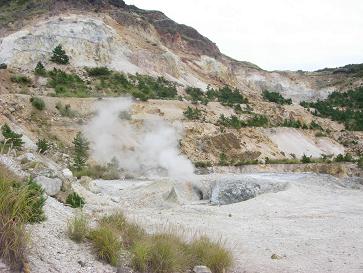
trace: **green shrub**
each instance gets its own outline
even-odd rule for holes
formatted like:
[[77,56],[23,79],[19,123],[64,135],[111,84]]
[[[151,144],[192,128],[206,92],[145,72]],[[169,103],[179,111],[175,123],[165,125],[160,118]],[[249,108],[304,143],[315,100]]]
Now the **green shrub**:
[[63,49],[61,45],[57,45],[59,46],[55,47],[52,53],[53,53],[50,60],[55,63],[63,65],[69,64],[69,58],[66,53]]
[[285,99],[282,95],[277,92],[271,92],[267,90],[263,91],[263,98],[268,101],[276,103],[282,105],[286,104],[290,105],[292,104],[292,100],[290,99]]
[[89,143],[85,137],[83,136],[81,132],[78,132],[76,136],[73,141],[74,147],[74,168],[79,171],[80,170],[85,167],[89,154],[88,155],[89,149]]
[[225,153],[221,153],[219,157],[219,165],[224,166],[230,165],[229,164],[228,159]]
[[85,206],[85,201],[83,197],[82,197],[78,194],[75,192],[73,192],[69,194],[66,199],[66,204],[68,204],[73,208],[83,208],[84,204]]
[[30,178],[27,183],[26,186],[28,190],[28,204],[31,208],[31,214],[30,214],[28,219],[26,220],[30,223],[38,223],[45,220],[45,215],[43,209],[44,205],[46,201],[44,190],[41,186],[37,184],[34,180]]
[[1,128],[1,130],[2,134],[5,139],[4,144],[10,145],[11,146],[16,149],[21,149],[24,143],[22,140],[22,134],[18,134],[11,130],[11,128],[6,124],[4,124]]
[[319,116],[326,118],[330,118],[333,120],[343,123],[348,130],[363,131],[363,87],[359,87],[359,88],[345,92],[334,92],[329,95],[327,99],[323,101],[319,100],[316,102],[302,102],[301,105],[308,108],[315,108],[313,114]]
[[354,161],[352,157],[352,156],[348,153],[344,155],[340,154],[337,155],[334,160],[337,162],[352,162]]
[[221,242],[214,242],[210,241],[208,237],[201,237],[200,239],[194,240],[191,244],[189,248],[190,256],[192,259],[194,265],[204,265],[211,269],[212,273],[223,273],[227,271],[232,265],[233,260],[232,255],[229,251],[224,248]]
[[187,110],[183,112],[184,115],[187,119],[192,120],[197,120],[201,118],[201,110],[200,110],[196,108],[194,108],[194,109],[189,106],[188,106]]
[[59,69],[55,68],[47,74],[49,75],[48,81],[48,85],[53,88],[54,88],[56,96],[71,97],[89,97],[89,90],[85,83],[78,75],[74,74],[69,74]]
[[155,78],[147,75],[143,75],[139,74],[126,76],[125,74],[118,72],[107,71],[111,72],[109,74],[104,68],[100,68],[95,70],[97,71],[88,70],[89,73],[94,74],[101,74],[103,75],[98,75],[92,80],[96,81],[96,88],[105,92],[115,95],[125,94],[129,94],[138,99],[145,101],[149,99],[175,99],[177,95],[176,84],[172,82],[168,81],[162,77]]
[[315,137],[326,137],[326,133],[325,135],[322,131],[319,131],[315,133]]
[[108,76],[112,74],[112,71],[110,70],[106,67],[96,67],[92,68],[87,68],[86,71],[87,71],[89,76],[94,77],[104,76]]
[[263,115],[258,115],[256,114],[251,118],[245,121],[239,119],[238,116],[232,115],[232,116],[228,118],[226,117],[222,114],[219,119],[219,124],[226,127],[231,127],[237,129],[239,129],[243,127],[263,127],[267,126],[269,122],[268,121],[267,117]]
[[317,123],[314,121],[312,121],[309,127],[311,129],[315,130],[319,130],[323,131],[322,127]]
[[[300,128],[304,127],[304,125],[307,126],[298,120],[290,119],[287,120],[284,120],[283,125],[282,123],[281,127],[285,127]],[[307,128],[306,126],[305,128]]]
[[25,223],[30,223],[39,222],[45,219],[43,208],[45,201],[42,188],[31,180],[27,182],[22,182],[10,175],[6,169],[0,165],[0,249],[0,258],[5,262],[10,265],[13,270],[20,270],[25,262],[28,238],[25,228]]
[[211,162],[207,161],[196,161],[198,162],[194,162],[194,166],[197,168],[203,168],[210,167],[212,166]]
[[204,104],[207,104],[208,102],[207,97],[206,99],[206,94],[199,88],[191,87],[187,87],[185,91],[189,96],[189,98],[192,102],[196,103],[200,101],[201,102]]
[[118,235],[122,238],[122,244],[126,247],[131,247],[136,241],[141,239],[145,237],[145,231],[137,225],[133,223],[128,222],[124,215],[120,212],[116,212],[108,216],[103,217],[100,221],[100,224],[104,226],[107,225],[113,228]]
[[31,79],[26,76],[22,75],[14,75],[16,76],[11,76],[10,80],[13,82],[23,85],[30,85],[32,83]]
[[30,101],[33,107],[41,111],[45,109],[45,104],[44,100],[38,97],[33,97],[29,99],[31,100]]
[[38,152],[42,154],[44,154],[49,148],[49,144],[47,140],[45,139],[38,139],[37,144],[36,142]]
[[43,64],[39,61],[36,66],[34,72],[36,75],[41,76],[46,76],[47,72]]
[[248,103],[247,99],[245,99],[238,89],[231,89],[231,88],[227,86],[223,86],[225,87],[220,88],[216,93],[219,102],[220,102],[223,104],[231,106],[238,104]]
[[67,228],[70,239],[78,243],[84,241],[87,236],[88,236],[89,228],[89,223],[87,217],[81,212],[82,213],[77,213],[68,223],[68,224]]
[[89,165],[79,170],[73,170],[73,175],[79,178],[83,176],[87,176],[95,179],[114,180],[119,179],[120,177],[119,163],[118,163],[117,159],[113,158],[110,163],[109,162],[106,166],[100,165]]
[[306,164],[307,163],[311,163],[312,162],[311,157],[310,155],[310,157],[305,155],[304,153],[301,160],[302,163]]
[[105,261],[114,266],[119,265],[120,254],[122,249],[122,245],[118,238],[115,234],[112,228],[108,225],[101,225],[90,232],[90,239],[96,252],[98,258]]
[[363,169],[363,157],[360,157],[359,161],[358,159],[358,167],[362,169]]
[[57,102],[56,107],[56,108],[59,112],[61,116],[72,118],[76,116],[77,114],[77,112],[72,110],[70,105],[68,104],[64,105],[63,106],[61,102]]

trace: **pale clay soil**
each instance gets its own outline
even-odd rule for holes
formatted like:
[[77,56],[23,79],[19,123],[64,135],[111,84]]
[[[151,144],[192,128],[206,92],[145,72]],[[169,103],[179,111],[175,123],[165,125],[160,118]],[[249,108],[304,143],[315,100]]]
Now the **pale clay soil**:
[[[174,184],[166,179],[144,180],[95,181],[86,189],[78,183],[74,185],[75,190],[86,198],[85,212],[93,219],[98,215],[118,209],[122,209],[130,219],[138,222],[150,232],[159,231],[163,229],[177,229],[187,237],[194,233],[206,234],[215,239],[224,238],[227,247],[232,250],[235,260],[234,268],[229,272],[268,273],[310,273],[314,272],[355,273],[363,273],[363,193],[361,185],[347,182],[328,175],[306,174],[215,174],[198,177],[199,183],[207,186],[216,180],[236,178],[241,179],[247,178],[274,183],[288,183],[288,189],[274,193],[266,193],[244,202],[221,206],[211,206],[208,201],[198,201],[187,182],[174,185],[180,198],[166,198]],[[116,269],[99,262],[93,254],[90,246],[86,244],[77,245],[67,238],[66,223],[73,213],[73,209],[64,206],[52,198],[48,198],[46,209],[48,221],[30,227],[33,240],[30,259],[31,270],[38,273],[47,272],[116,272]],[[271,254],[276,254],[282,259],[271,259]],[[85,267],[80,267],[79,261],[85,262]]]

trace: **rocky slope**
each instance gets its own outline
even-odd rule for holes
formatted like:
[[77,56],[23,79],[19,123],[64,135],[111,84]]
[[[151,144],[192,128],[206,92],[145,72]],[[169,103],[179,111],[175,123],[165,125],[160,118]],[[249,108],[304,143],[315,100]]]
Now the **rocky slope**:
[[338,73],[331,71],[311,72],[267,72],[250,63],[236,61],[222,54],[215,44],[190,27],[178,24],[167,17],[163,13],[155,11],[144,11],[132,6],[128,6],[121,1],[25,1],[29,4],[17,6],[14,4],[4,8],[1,14],[3,18],[0,43],[0,63],[6,63],[12,67],[30,71],[38,60],[47,60],[56,45],[62,44],[71,57],[71,64],[76,67],[91,66],[107,66],[120,71],[133,73],[137,72],[155,75],[162,75],[169,79],[183,84],[204,88],[208,85],[227,85],[235,86],[251,96],[257,96],[264,89],[274,90],[295,101],[312,100],[325,97],[334,90],[343,90],[361,84],[361,79],[354,77],[345,71]]

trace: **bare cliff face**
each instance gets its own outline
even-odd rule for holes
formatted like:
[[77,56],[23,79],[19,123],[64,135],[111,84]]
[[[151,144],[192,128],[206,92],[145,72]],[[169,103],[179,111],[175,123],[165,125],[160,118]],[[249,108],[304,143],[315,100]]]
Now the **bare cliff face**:
[[0,41],[0,63],[5,63],[12,67],[30,71],[38,61],[48,60],[52,50],[57,44],[62,44],[71,58],[71,63],[74,67],[95,66],[106,66],[115,70],[131,73],[137,72],[156,76],[161,75],[184,86],[193,86],[205,89],[209,83],[213,86],[228,85],[237,87],[249,96],[258,97],[262,90],[273,90],[294,101],[323,99],[334,90],[343,90],[361,84],[361,80],[353,78],[345,73],[335,74],[331,72],[268,72],[251,63],[236,61],[222,54],[215,44],[192,28],[175,22],[159,11],[146,11],[130,6],[119,0],[103,1],[99,0],[67,1],[43,0],[45,1],[30,1],[16,9],[11,5],[2,4],[4,8],[0,13],[5,19],[1,22]]

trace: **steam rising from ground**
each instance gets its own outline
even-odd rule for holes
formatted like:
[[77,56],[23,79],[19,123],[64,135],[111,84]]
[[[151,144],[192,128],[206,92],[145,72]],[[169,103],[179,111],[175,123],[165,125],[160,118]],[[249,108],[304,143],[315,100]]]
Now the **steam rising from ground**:
[[92,157],[98,162],[104,164],[108,163],[115,157],[118,161],[121,168],[134,175],[141,175],[145,176],[156,175],[166,175],[177,180],[192,179],[194,169],[192,164],[185,156],[181,155],[178,149],[178,141],[182,130],[174,127],[157,117],[153,120],[137,121],[131,121],[129,112],[131,108],[132,102],[132,98],[119,98],[117,99],[105,99],[97,103],[97,113],[84,130],[87,137],[91,141]]

